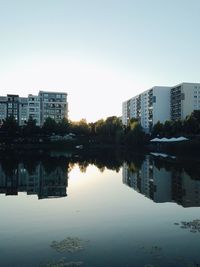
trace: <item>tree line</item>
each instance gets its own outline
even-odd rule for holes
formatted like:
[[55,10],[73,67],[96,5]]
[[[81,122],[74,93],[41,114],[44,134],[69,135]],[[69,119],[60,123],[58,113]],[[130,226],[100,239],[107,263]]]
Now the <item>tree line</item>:
[[142,128],[139,123],[136,119],[131,119],[127,127],[123,125],[121,119],[115,116],[112,116],[105,119],[101,119],[95,122],[89,123],[84,119],[76,122],[68,120],[64,118],[59,122],[57,122],[51,118],[47,118],[42,127],[36,126],[36,121],[30,117],[28,121],[23,126],[19,126],[17,122],[14,117],[9,117],[2,121],[0,129],[0,141],[5,141],[12,142],[12,141],[20,138],[27,139],[38,140],[38,138],[47,138],[53,135],[59,135],[63,136],[72,133],[77,139],[81,139],[89,142],[103,145],[104,144],[111,144],[133,146],[140,146],[144,144],[146,140],[146,136]]
[[199,110],[195,110],[183,120],[169,121],[165,121],[165,123],[162,123],[159,121],[154,125],[151,132],[151,136],[154,137],[175,137],[184,135],[185,136],[195,136],[200,134],[200,112]]
[[146,145],[151,138],[158,137],[175,137],[183,135],[186,136],[200,135],[200,111],[194,111],[183,120],[171,121],[166,121],[165,123],[157,122],[153,127],[150,133],[146,134],[137,119],[133,118],[129,121],[127,126],[123,125],[121,120],[119,117],[113,116],[93,122],[89,123],[84,119],[76,122],[68,120],[64,118],[59,122],[57,122],[51,118],[47,118],[42,127],[36,126],[36,121],[30,117],[24,126],[19,126],[14,117],[9,117],[2,121],[0,125],[0,142],[12,142],[18,138],[26,140],[35,140],[36,142],[40,138],[48,139],[51,135],[57,135],[64,136],[71,133],[76,137],[74,138],[87,142],[104,145],[109,144],[124,145],[130,147],[141,147]]

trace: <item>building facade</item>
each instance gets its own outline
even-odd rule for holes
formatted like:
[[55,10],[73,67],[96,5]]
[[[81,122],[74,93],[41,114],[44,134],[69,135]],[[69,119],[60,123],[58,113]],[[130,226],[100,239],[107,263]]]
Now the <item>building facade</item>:
[[170,97],[170,106],[171,120],[182,120],[186,118],[186,116],[190,115],[194,110],[200,110],[200,83],[181,83],[171,88]]
[[40,91],[39,93],[40,103],[40,107],[41,121],[42,125],[48,117],[52,118],[53,119],[57,122],[61,121],[63,118],[67,118],[68,116],[68,109],[67,98],[67,94],[62,92],[50,92]]
[[28,118],[32,117],[32,119],[36,120],[36,125],[39,126],[41,125],[41,121],[40,106],[40,97],[36,95],[33,95],[29,94],[28,97]]
[[143,128],[148,133],[154,125],[159,121],[163,123],[167,120],[183,120],[195,110],[200,110],[200,83],[182,83],[172,87],[156,86],[122,103],[122,121],[124,125],[127,125],[131,118],[137,118]]
[[57,122],[61,121],[64,118],[68,118],[68,112],[67,93],[62,92],[52,92],[40,91],[38,95],[33,95],[29,94],[27,98],[25,97],[19,97],[19,95],[10,95],[10,94],[5,97],[0,95],[0,123],[8,117],[13,116],[20,126],[24,126],[31,116],[36,122],[36,126],[42,126],[47,118],[49,117],[53,119]]
[[127,125],[131,118],[137,118],[140,123],[146,132],[149,132],[154,124],[158,122],[158,121],[163,122],[170,119],[170,87],[156,86],[124,102],[123,103],[123,109],[122,120],[124,125]]

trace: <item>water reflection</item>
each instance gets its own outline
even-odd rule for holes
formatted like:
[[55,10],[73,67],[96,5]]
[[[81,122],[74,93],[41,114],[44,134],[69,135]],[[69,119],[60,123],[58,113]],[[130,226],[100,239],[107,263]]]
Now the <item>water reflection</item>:
[[130,164],[124,163],[123,166],[123,183],[127,185],[157,203],[174,202],[185,207],[200,207],[200,180],[197,180],[200,176],[197,172],[199,164],[196,166],[193,162],[193,170],[190,166],[190,162],[187,163],[178,161],[175,159],[168,159],[154,158],[151,156],[147,155],[140,168],[135,168],[134,162]]
[[39,199],[61,197],[66,197],[67,193],[68,173],[67,168],[62,168],[62,166],[53,164],[49,164],[45,166],[44,162],[38,161],[40,162],[32,162],[31,166],[27,167],[26,163],[22,162],[17,163],[15,162],[10,166],[0,163],[0,194],[11,195],[18,195],[19,192],[25,192],[29,195],[37,195]]
[[87,172],[87,167],[92,164],[96,166],[102,173],[107,169],[118,172],[122,166],[122,175],[123,183],[157,203],[174,202],[185,207],[200,207],[200,167],[199,163],[192,160],[182,160],[174,158],[163,158],[150,155],[127,154],[109,150],[106,153],[101,151],[89,153],[85,152],[78,154],[55,153],[17,154],[5,154],[0,157],[0,194],[11,195],[18,195],[19,192],[25,192],[29,195],[37,195],[39,199],[67,197],[68,177],[69,173],[77,163],[81,172]]

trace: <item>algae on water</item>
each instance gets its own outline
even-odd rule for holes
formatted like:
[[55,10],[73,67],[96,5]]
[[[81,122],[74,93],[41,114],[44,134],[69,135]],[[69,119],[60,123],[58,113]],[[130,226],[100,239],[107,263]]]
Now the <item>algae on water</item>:
[[195,233],[200,232],[200,219],[194,219],[196,220],[185,222],[187,221],[182,221],[181,224],[177,223],[173,223],[176,225],[180,225],[180,228],[185,229],[187,229],[191,231],[189,232]]
[[68,262],[64,260],[66,259],[62,259],[60,260],[56,262],[57,261],[52,261],[48,263],[47,263],[45,267],[72,267],[79,266],[83,265],[83,262],[81,261],[72,261]]
[[73,237],[68,237],[63,240],[59,242],[55,241],[52,242],[50,246],[58,252],[62,253],[64,252],[68,252],[72,253],[77,252],[83,250],[84,250],[84,248],[86,241],[84,241],[76,237],[72,238]]

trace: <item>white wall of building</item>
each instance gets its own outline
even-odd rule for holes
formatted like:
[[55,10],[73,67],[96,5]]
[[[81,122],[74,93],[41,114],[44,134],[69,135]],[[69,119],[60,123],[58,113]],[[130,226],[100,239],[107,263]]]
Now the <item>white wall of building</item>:
[[159,120],[162,124],[163,123],[167,120],[170,120],[170,87],[159,87],[157,86],[152,88],[153,90],[153,96],[155,100],[154,102],[153,100],[153,125],[155,125]]
[[200,110],[200,84],[198,83],[184,83],[181,85],[182,93],[184,94],[184,98],[182,101],[182,111],[181,116],[182,114],[182,119],[184,119],[189,115],[195,110]]

